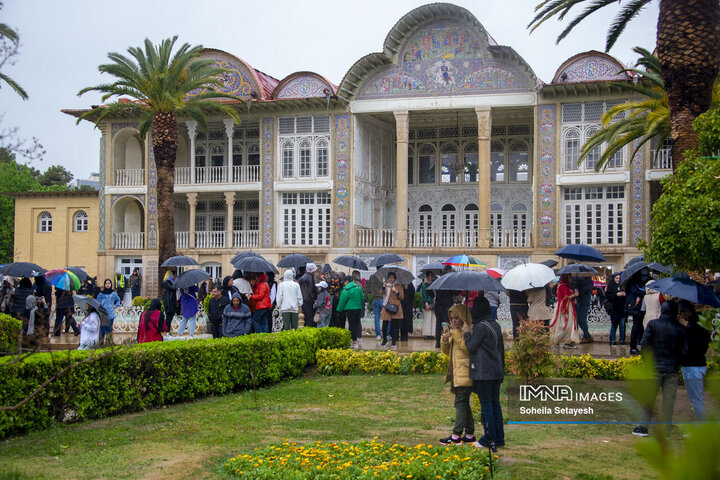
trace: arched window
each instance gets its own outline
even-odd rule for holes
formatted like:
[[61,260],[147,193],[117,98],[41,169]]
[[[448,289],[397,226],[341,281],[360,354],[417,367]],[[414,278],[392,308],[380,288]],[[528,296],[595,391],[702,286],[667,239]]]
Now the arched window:
[[478,161],[478,147],[476,143],[470,143],[464,147],[464,183],[474,183],[478,181],[479,174]]
[[433,226],[433,220],[432,218],[433,214],[433,210],[431,206],[426,204],[424,204],[419,207],[419,229],[424,230],[431,230]]
[[312,173],[311,168],[312,163],[311,156],[311,144],[309,140],[303,139],[299,144],[299,177],[310,177]]
[[525,204],[521,203],[514,203],[511,209],[512,213],[512,228],[518,230],[516,229],[525,230],[527,227],[527,208]]
[[418,164],[419,162],[419,184],[430,184],[435,183],[435,148],[431,145],[422,145],[420,150]]
[[564,149],[563,153],[564,159],[564,165],[565,171],[577,170],[579,168],[577,162],[579,157],[580,145],[580,131],[575,128],[570,128],[564,134],[563,143]]
[[326,139],[322,138],[316,142],[316,177],[325,177],[329,175],[328,150],[328,143]]
[[490,208],[491,212],[490,214],[491,218],[490,217],[491,223],[491,229],[502,229],[503,225],[503,209],[501,204],[497,203],[492,203]]
[[258,144],[251,144],[248,148],[248,157],[249,165],[254,165],[256,166],[260,164],[259,148]]
[[282,155],[282,177],[287,178],[292,178],[294,175],[294,146],[292,140],[284,141],[281,147]]
[[465,230],[477,230],[479,227],[479,210],[477,205],[473,203],[465,205],[464,212],[464,226]]
[[206,152],[205,147],[201,146],[197,146],[195,150],[195,165],[198,167],[204,167],[206,164]]
[[213,145],[211,148],[211,165],[215,167],[223,166],[224,162],[224,148],[220,145]]
[[74,232],[84,232],[88,231],[88,216],[86,212],[82,210],[80,210],[75,213],[73,220]]
[[456,209],[454,205],[450,204],[444,204],[441,209],[441,226],[444,231],[454,231],[456,228]]
[[[585,170],[592,170],[596,168],[597,163],[601,156],[601,146],[599,145],[592,150],[583,161],[585,165]],[[586,130],[586,139],[588,139],[598,132],[600,128],[592,126]]]
[[243,157],[242,148],[238,145],[234,145],[233,148],[232,162],[233,166],[241,166],[243,162]]
[[505,182],[505,148],[503,143],[495,141],[491,143],[491,182]]
[[457,182],[456,171],[458,158],[458,151],[457,146],[453,143],[447,143],[442,145],[441,150],[441,183],[453,183]]
[[514,142],[510,148],[510,182],[525,182],[529,181],[529,156],[528,147],[525,142]]
[[45,233],[52,232],[52,216],[49,212],[45,211],[39,215],[38,231],[41,233]]

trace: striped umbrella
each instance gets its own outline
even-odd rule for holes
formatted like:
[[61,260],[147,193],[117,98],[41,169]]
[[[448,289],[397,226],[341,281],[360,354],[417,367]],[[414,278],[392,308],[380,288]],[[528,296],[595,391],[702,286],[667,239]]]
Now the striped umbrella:
[[54,286],[59,289],[69,291],[75,291],[80,289],[81,283],[77,275],[66,269],[56,269],[47,272],[45,275],[47,280]]
[[456,255],[441,263],[444,265],[458,266],[465,267],[476,267],[480,266],[484,267],[487,266],[485,262],[470,256],[464,254],[460,255]]

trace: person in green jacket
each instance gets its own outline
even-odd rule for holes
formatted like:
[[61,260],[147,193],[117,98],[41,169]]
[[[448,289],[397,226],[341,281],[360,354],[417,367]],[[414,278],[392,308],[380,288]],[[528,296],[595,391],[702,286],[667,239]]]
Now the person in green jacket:
[[352,348],[359,349],[359,343],[361,336],[361,313],[362,303],[364,299],[364,294],[362,288],[354,282],[351,276],[344,277],[344,286],[340,294],[337,310],[339,312],[346,312],[349,328],[352,338]]

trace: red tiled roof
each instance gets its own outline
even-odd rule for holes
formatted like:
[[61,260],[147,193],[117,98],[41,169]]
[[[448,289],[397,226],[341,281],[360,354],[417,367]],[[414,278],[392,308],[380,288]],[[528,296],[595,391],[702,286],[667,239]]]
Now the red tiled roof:
[[261,88],[262,88],[262,95],[263,99],[271,99],[273,91],[278,84],[279,80],[275,78],[270,76],[259,70],[253,69],[255,72]]

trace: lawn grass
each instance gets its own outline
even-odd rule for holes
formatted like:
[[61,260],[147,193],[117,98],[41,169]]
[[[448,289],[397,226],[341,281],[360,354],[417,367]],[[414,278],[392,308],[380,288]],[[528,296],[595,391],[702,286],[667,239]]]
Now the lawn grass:
[[[230,456],[286,438],[293,442],[334,441],[360,442],[377,436],[380,441],[406,444],[433,443],[450,432],[453,418],[452,396],[440,375],[392,375],[329,377],[311,374],[257,391],[257,411],[253,391],[200,400],[151,411],[68,425],[5,440],[0,445],[0,480],[39,478],[68,479],[137,479],[216,478],[222,475],[219,467]],[[496,479],[575,479],[590,480],[655,478],[633,447],[637,438],[630,436],[628,427],[611,425],[551,426],[506,425],[507,447],[500,450],[501,471]]]

